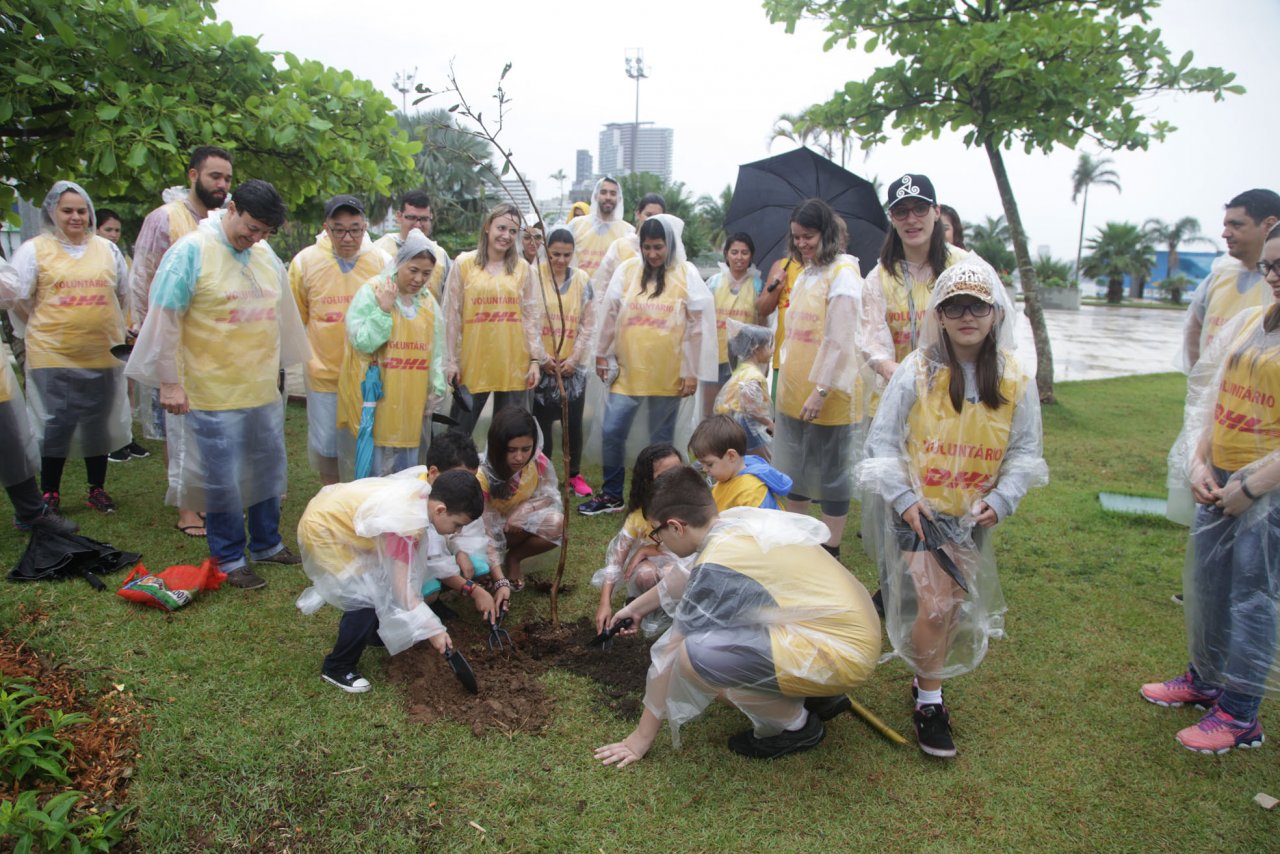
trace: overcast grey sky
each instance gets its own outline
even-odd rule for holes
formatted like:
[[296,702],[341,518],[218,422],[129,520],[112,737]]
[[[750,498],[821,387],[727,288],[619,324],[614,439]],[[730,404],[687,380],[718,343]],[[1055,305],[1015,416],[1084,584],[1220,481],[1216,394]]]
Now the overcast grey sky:
[[[401,96],[391,86],[396,71],[417,69],[417,82],[439,89],[445,84],[450,60],[470,100],[487,99],[505,61],[514,63],[505,85],[514,101],[503,138],[544,199],[559,192],[548,176],[560,168],[573,178],[575,150],[586,147],[597,158],[597,135],[604,122],[633,120],[635,85],[625,74],[625,49],[643,47],[650,77],[640,84],[640,119],[674,129],[674,176],[698,194],[716,193],[736,179],[736,166],[790,149],[786,141],[768,142],[776,117],[825,99],[847,80],[864,78],[885,56],[838,48],[824,54],[820,27],[801,25],[793,36],[769,22],[760,4],[751,0],[656,0],[627,4],[566,0],[550,3],[485,0],[470,3],[386,2],[364,6],[347,0],[267,1],[218,0],[217,13],[241,34],[261,36],[260,47],[321,61],[375,82],[399,105]],[[1280,185],[1273,159],[1263,156],[1280,138],[1280,78],[1270,57],[1280,33],[1280,1],[1238,0],[1228,3],[1167,0],[1154,16],[1174,56],[1193,49],[1197,65],[1218,65],[1233,71],[1249,93],[1216,104],[1207,96],[1154,98],[1144,109],[1179,126],[1179,131],[1147,152],[1112,153],[1125,190],[1093,189],[1089,204],[1089,231],[1106,221],[1195,216],[1219,247],[1223,203],[1244,188]],[[942,201],[957,207],[967,222],[1002,213],[993,178],[982,150],[964,148],[957,134],[904,147],[893,142],[852,158],[851,170],[887,182],[907,170],[930,175]],[[1008,153],[1007,164],[1033,248],[1047,244],[1056,257],[1074,257],[1080,210],[1069,198],[1077,152],[1062,148],[1051,155]],[[451,103],[435,98],[421,108]]]

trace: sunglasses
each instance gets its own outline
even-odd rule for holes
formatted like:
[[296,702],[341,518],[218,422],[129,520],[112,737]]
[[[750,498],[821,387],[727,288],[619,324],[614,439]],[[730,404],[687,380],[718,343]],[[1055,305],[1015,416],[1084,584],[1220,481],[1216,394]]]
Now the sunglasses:
[[911,216],[919,218],[925,217],[934,206],[924,201],[917,201],[913,203],[901,203],[894,206],[889,210],[889,214],[892,219],[899,222],[904,221]]
[[950,303],[942,305],[938,308],[946,318],[956,320],[962,318],[966,312],[975,318],[987,317],[993,310],[993,305],[984,302],[964,303]]

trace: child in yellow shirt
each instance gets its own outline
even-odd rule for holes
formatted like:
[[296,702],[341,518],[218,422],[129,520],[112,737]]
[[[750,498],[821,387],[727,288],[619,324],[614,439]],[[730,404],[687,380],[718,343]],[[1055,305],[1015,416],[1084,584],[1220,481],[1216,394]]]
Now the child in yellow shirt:
[[746,454],[747,434],[732,416],[722,414],[710,416],[698,425],[690,439],[690,454],[714,482],[712,494],[720,511],[735,507],[757,507],[765,509],[784,509],[785,498],[792,486],[791,478],[773,467],[761,457]]

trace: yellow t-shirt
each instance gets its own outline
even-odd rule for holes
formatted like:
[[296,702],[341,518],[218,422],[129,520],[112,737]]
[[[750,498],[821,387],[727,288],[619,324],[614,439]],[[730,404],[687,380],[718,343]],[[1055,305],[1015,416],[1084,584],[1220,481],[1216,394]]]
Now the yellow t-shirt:
[[110,353],[110,347],[124,343],[124,317],[116,294],[117,268],[108,241],[94,234],[81,258],[73,258],[51,235],[41,235],[33,239],[37,268],[34,308],[27,326],[26,339],[28,365],[32,368],[77,368],[100,369],[111,368],[121,364]]
[[1248,340],[1258,334],[1268,308],[1260,307],[1252,310],[1229,350],[1232,358],[1237,357],[1234,366],[1227,360],[1219,387],[1211,433],[1211,460],[1216,467],[1235,472],[1280,448],[1280,409],[1276,406],[1280,395],[1280,347],[1262,348]]
[[949,396],[949,370],[944,368],[932,377],[932,389],[923,371],[917,379],[917,399],[908,418],[907,451],[913,470],[919,478],[923,496],[934,509],[953,516],[961,516],[968,512],[973,503],[988,493],[995,485],[1008,443],[1015,408],[1023,393],[1028,379],[1010,353],[1006,353],[1000,392],[1007,402],[994,410],[966,400],[960,413],[956,413]]
[[[809,377],[826,331],[827,299],[832,282],[843,269],[853,265],[850,260],[838,260],[821,272],[798,279],[791,292],[783,350],[786,356],[780,369],[777,406],[779,412],[798,420],[805,401],[816,387]],[[847,392],[831,389],[819,417],[811,423],[823,426],[849,425],[853,416],[851,397]]]
[[644,270],[644,260],[638,257],[627,261],[619,269],[624,276],[625,285],[617,321],[615,350],[619,366],[619,376],[610,391],[631,396],[678,396],[680,392],[684,336],[687,324],[686,310],[687,294],[686,267],[678,264],[665,271],[663,294],[656,297],[652,295],[656,285],[651,281],[647,286],[648,293],[641,293],[641,280]]
[[331,249],[313,245],[304,249],[296,255],[289,267],[290,286],[305,328],[312,353],[306,367],[308,386],[313,391],[332,393],[338,391],[338,377],[343,357],[345,334],[345,315],[353,296],[362,284],[382,271],[386,264],[382,253],[371,251],[362,252],[349,272],[343,272]]
[[[346,429],[353,435],[358,435],[363,403],[361,385],[370,364],[376,361],[379,365],[383,394],[376,407],[373,434],[374,444],[381,447],[412,448],[421,445],[423,422],[431,384],[430,372],[438,307],[434,299],[424,291],[417,303],[417,314],[410,319],[396,309],[392,311],[392,329],[388,342],[372,354],[357,351],[344,337],[344,353],[338,385],[337,425]],[[362,286],[371,290],[386,279],[379,277]]]
[[524,283],[529,273],[529,263],[519,258],[515,273],[494,276],[475,264],[476,251],[461,253],[455,261],[462,287],[461,310],[462,326],[459,365],[463,382],[472,393],[525,390],[530,354],[524,335],[521,300]]
[[735,507],[760,507],[769,493],[766,485],[759,477],[743,472],[727,481],[716,483],[711,490],[719,512]]
[[748,277],[735,295],[730,288],[730,275],[723,273],[716,277],[718,284],[713,291],[715,305],[718,347],[718,363],[724,364],[729,362],[727,327],[727,320],[732,319],[745,324],[754,324],[756,320],[755,300],[757,295],[754,286],[754,277]]

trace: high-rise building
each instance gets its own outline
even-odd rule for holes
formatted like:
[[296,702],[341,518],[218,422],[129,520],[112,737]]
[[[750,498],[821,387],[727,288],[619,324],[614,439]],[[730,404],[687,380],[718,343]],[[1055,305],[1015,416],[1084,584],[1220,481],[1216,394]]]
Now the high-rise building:
[[576,153],[576,168],[573,188],[577,189],[588,188],[594,182],[593,161],[591,153],[585,149],[579,149]]
[[[519,180],[514,178],[502,179],[502,190],[499,195],[500,201],[513,203],[524,215],[532,214],[535,206]],[[536,182],[529,181],[529,191],[536,194]]]
[[[599,134],[599,168],[601,174],[619,175],[631,172],[650,172],[670,182],[672,175],[673,130],[669,128],[648,127],[642,123],[638,128],[632,123],[609,123]],[[634,135],[635,141],[635,151],[634,166],[631,150]]]

